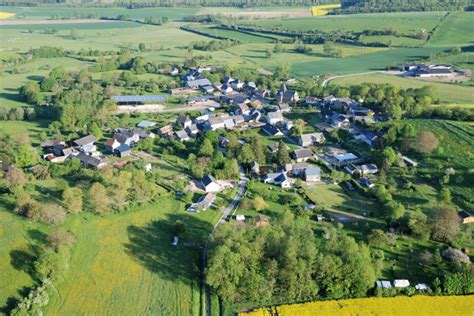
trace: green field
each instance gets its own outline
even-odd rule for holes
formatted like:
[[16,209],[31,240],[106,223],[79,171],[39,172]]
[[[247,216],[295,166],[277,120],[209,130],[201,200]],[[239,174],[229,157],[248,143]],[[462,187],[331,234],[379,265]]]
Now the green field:
[[291,69],[293,73],[303,76],[309,76],[323,74],[346,74],[359,73],[386,69],[386,67],[400,64],[409,61],[419,60],[429,57],[430,54],[443,51],[443,48],[393,48],[383,51],[344,58],[326,58],[320,61],[296,63]]
[[244,21],[243,24],[247,24],[259,26],[267,28],[296,31],[304,32],[314,30],[329,31],[342,30],[359,32],[365,30],[380,30],[388,28],[392,28],[397,30],[401,33],[408,33],[422,29],[432,30],[440,21],[446,12],[408,12],[406,13],[385,13],[363,14],[328,16],[297,18],[291,18],[280,20],[274,19],[270,20]]
[[474,43],[473,32],[474,34],[474,12],[453,12],[448,16],[434,33],[427,45],[434,46],[472,46]]
[[202,31],[215,36],[218,36],[237,40],[243,43],[269,43],[274,41],[272,39],[266,38],[260,36],[256,36],[236,31],[224,29],[217,28],[213,26],[209,26],[205,27],[197,27],[198,30]]
[[[23,15],[25,19],[48,19],[53,15],[57,15],[64,18],[72,18],[76,16],[78,17],[85,18],[90,14],[98,15],[98,17],[115,17],[119,15],[127,15],[133,19],[142,19],[146,17],[166,16],[167,17],[174,20],[179,20],[186,16],[193,15],[197,12],[197,8],[168,8],[164,7],[156,8],[131,9],[121,8],[83,8],[61,7],[2,7],[2,11],[15,13],[18,15]],[[17,19],[15,16],[9,19]]]
[[445,83],[429,82],[416,79],[403,78],[398,76],[379,73],[371,73],[373,74],[360,75],[337,78],[331,81],[331,84],[347,85],[358,84],[365,82],[380,83],[387,83],[395,85],[405,89],[410,88],[420,88],[428,85],[434,87],[438,96],[443,103],[454,104],[472,104],[473,102],[474,88]]

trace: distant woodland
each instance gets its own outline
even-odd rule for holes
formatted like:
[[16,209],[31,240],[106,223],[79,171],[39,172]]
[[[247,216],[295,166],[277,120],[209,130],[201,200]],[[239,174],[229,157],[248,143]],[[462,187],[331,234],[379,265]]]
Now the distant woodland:
[[[153,7],[198,7],[202,6],[207,7],[217,6],[224,7],[240,7],[279,6],[307,6],[341,2],[334,0],[135,0],[131,1],[127,0],[112,0],[108,1],[88,0],[0,0],[0,5],[13,5],[30,6],[53,5],[94,6],[100,7],[115,6],[132,8]],[[473,7],[473,0],[355,0],[351,1],[342,1],[343,7],[340,11],[335,13],[383,12],[408,11],[429,11],[462,10],[468,8]]]

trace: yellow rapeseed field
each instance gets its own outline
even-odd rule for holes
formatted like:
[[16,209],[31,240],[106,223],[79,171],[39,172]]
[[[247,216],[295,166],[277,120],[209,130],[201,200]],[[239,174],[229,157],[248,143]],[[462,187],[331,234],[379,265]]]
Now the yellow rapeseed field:
[[270,308],[270,309],[263,308],[247,313],[239,314],[242,316],[269,316],[273,315],[286,316],[297,316],[340,315],[344,316],[365,315],[401,315],[408,316],[412,315],[421,316],[427,315],[432,316],[440,315],[444,316],[451,315],[462,316],[467,315],[471,316],[474,315],[474,296],[413,296],[411,297],[402,296],[390,298],[370,298],[350,299],[333,301],[315,302],[302,304],[284,305]]
[[6,12],[0,12],[0,19],[5,19],[15,16],[15,14],[14,13]]
[[329,10],[332,9],[341,8],[341,4],[339,2],[338,4],[322,5],[317,6],[313,6],[311,12],[312,12],[312,16],[320,16],[327,15]]

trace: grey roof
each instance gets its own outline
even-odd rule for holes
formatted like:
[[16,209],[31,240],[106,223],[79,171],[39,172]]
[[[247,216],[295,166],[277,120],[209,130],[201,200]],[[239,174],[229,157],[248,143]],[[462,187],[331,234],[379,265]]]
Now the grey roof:
[[295,154],[296,159],[303,158],[308,158],[313,156],[313,152],[309,149],[304,148],[302,149],[298,149],[294,151],[294,156]]
[[74,142],[76,145],[81,146],[96,142],[97,140],[97,138],[93,135],[90,135],[83,137],[76,140]]
[[267,115],[269,119],[283,119],[283,116],[281,112],[269,112]]
[[204,78],[200,78],[202,79],[191,80],[187,81],[186,84],[187,86],[192,87],[199,87],[208,86],[212,86],[212,83],[208,80],[210,79]]
[[282,132],[279,129],[272,125],[268,124],[266,124],[266,125],[262,127],[263,132],[264,132],[269,135],[273,136],[276,135]]
[[76,157],[84,164],[95,167],[98,167],[101,163],[102,162],[101,159],[93,157],[83,153],[79,153]]
[[161,95],[142,96],[138,95],[131,95],[127,96],[112,96],[111,99],[117,102],[161,102],[166,101],[166,97]]
[[151,127],[156,125],[156,123],[151,121],[145,120],[142,121],[137,124],[137,127],[144,128],[146,128]]
[[129,151],[132,149],[126,144],[122,144],[116,148],[115,151],[122,152],[120,153]]
[[185,101],[189,102],[204,101],[212,99],[215,99],[215,96],[211,95],[205,95],[203,96],[196,97],[190,98],[189,98]]
[[320,176],[321,172],[321,171],[319,167],[311,167],[313,166],[306,168],[305,172],[306,176]]
[[175,133],[178,138],[183,139],[189,139],[189,136],[185,130],[179,130],[181,131],[176,131]]
[[212,183],[216,183],[216,181],[212,175],[207,175],[203,177],[202,182],[205,186],[206,186]]

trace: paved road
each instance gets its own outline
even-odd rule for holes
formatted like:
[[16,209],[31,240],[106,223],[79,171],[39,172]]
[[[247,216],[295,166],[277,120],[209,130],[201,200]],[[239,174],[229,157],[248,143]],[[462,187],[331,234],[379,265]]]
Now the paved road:
[[[245,193],[246,189],[246,184],[249,180],[245,174],[242,165],[239,164],[240,172],[240,180],[238,183],[238,191],[234,196],[232,200],[226,208],[216,224],[215,224],[213,229],[205,243],[203,250],[203,271],[207,266],[208,244],[213,235],[219,226],[221,224],[226,221],[228,217],[233,215],[240,200]],[[211,298],[209,289],[207,285],[206,286],[203,280],[203,288],[205,295],[205,310],[207,315],[211,316]]]

